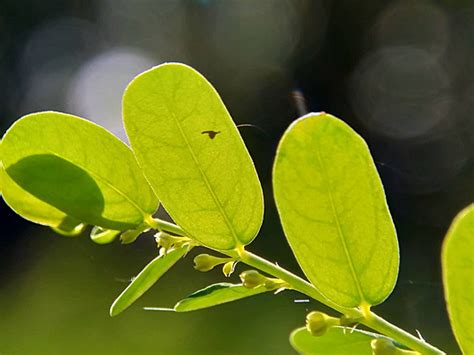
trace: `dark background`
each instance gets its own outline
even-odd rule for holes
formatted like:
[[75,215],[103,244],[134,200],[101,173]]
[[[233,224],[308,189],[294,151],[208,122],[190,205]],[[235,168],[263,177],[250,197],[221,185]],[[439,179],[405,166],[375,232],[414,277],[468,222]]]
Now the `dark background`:
[[[304,94],[308,111],[327,111],[345,120],[367,140],[383,180],[399,236],[401,251],[401,268],[397,287],[386,303],[375,308],[378,313],[412,333],[419,330],[425,339],[452,354],[459,353],[448,325],[442,291],[439,256],[442,239],[454,215],[474,199],[474,117],[474,4],[470,1],[383,1],[197,0],[191,1],[131,0],[66,1],[0,0],[0,124],[3,133],[21,115],[40,110],[61,110],[94,120],[125,139],[121,123],[121,95],[126,85],[137,73],[166,61],[180,61],[194,66],[215,85],[237,123],[248,123],[258,127],[241,127],[241,132],[254,159],[265,190],[267,212],[262,231],[250,249],[300,274],[282,233],[272,199],[270,179],[271,166],[276,145],[285,128],[299,115],[295,91]],[[0,355],[69,354],[293,354],[287,340],[290,330],[303,324],[306,311],[323,308],[315,303],[295,303],[301,296],[291,292],[267,295],[190,314],[143,312],[142,306],[172,306],[176,300],[199,288],[223,278],[218,271],[202,274],[192,269],[192,256],[176,267],[128,311],[113,319],[108,317],[108,307],[130,279],[157,253],[152,238],[143,237],[133,245],[95,246],[87,237],[61,238],[45,227],[34,226],[18,217],[1,202],[0,265]],[[244,267],[240,265],[231,282]]]

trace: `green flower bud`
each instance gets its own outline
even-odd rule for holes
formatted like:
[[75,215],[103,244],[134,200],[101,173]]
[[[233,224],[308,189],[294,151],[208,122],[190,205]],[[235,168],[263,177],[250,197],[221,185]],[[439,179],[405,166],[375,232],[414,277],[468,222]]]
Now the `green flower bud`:
[[265,288],[269,290],[279,289],[283,289],[288,287],[289,286],[287,283],[280,279],[276,278],[266,278],[266,280],[264,283]]
[[150,228],[146,225],[143,225],[135,229],[129,230],[126,231],[121,234],[120,237],[121,244],[129,244],[134,242],[142,233],[146,232]]
[[346,315],[342,315],[340,318],[340,325],[343,326],[349,327],[353,326],[357,324],[364,319],[362,318],[364,317],[353,318],[355,317],[350,317]]
[[187,243],[191,244],[191,239],[190,239],[186,237],[182,237],[174,236],[164,232],[157,232],[159,233],[155,234],[155,239],[159,248],[161,248],[160,251],[162,254],[166,254],[171,249],[180,247]]
[[157,232],[159,233],[155,234],[155,239],[157,243],[158,247],[162,247],[165,251],[165,252],[172,248],[172,247],[174,243],[174,237],[164,232]]
[[325,334],[328,328],[341,324],[338,318],[331,317],[326,314],[322,312],[317,311],[313,311],[308,314],[306,318],[306,327],[309,332],[314,336],[321,336]]
[[242,282],[244,287],[251,289],[264,285],[267,280],[267,278],[259,273],[258,271],[254,270],[248,270],[240,274],[240,278]]
[[234,271],[236,263],[237,262],[233,260],[224,264],[223,269],[222,269],[224,274],[226,277],[230,277],[230,276]]
[[221,264],[228,263],[229,261],[233,262],[233,259],[229,258],[222,258],[213,256],[206,254],[199,254],[201,255],[197,255],[194,259],[194,268],[199,271],[204,272],[210,271],[211,270],[216,266]]
[[371,346],[373,354],[374,355],[393,355],[397,354],[397,349],[391,341],[387,339],[382,338],[378,338],[371,341]]
[[421,353],[414,351],[401,349],[396,346],[390,339],[382,338],[378,338],[371,341],[372,354],[375,355],[418,355]]

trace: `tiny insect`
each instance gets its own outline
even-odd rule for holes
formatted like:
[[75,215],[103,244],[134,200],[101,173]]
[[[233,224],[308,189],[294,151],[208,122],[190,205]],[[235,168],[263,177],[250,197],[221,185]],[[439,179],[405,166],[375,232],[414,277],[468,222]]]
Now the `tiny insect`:
[[207,131],[202,131],[201,134],[208,134],[208,135],[210,139],[214,139],[217,134],[221,133],[220,131],[206,130]]

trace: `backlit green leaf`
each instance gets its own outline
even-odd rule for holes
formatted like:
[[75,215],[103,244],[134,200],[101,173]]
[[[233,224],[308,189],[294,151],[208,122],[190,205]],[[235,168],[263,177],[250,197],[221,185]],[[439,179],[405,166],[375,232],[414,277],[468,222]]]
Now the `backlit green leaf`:
[[[35,197],[24,190],[13,181],[3,169],[1,169],[0,174],[3,188],[2,197],[8,206],[19,215],[28,220],[36,223],[53,227],[60,227],[64,220],[69,225],[68,218],[66,214]],[[79,225],[80,222],[76,220]]]
[[232,249],[239,245],[250,243],[259,231],[263,216],[263,201],[261,187],[252,161],[237,129],[216,91],[206,79],[192,68],[181,64],[164,64],[141,74],[130,83],[124,95],[123,108],[125,128],[138,161],[150,183],[168,213],[189,235],[205,245],[215,249]]
[[332,327],[322,336],[313,336],[304,326],[293,331],[290,336],[290,343],[299,353],[309,355],[324,355],[328,354],[339,355],[372,355],[371,341],[379,336],[375,334],[358,330],[353,330],[349,328],[339,327]]
[[64,236],[71,237],[77,236],[79,235],[86,229],[87,225],[80,223],[76,220],[72,218],[68,217],[66,217],[61,223],[59,226],[53,226],[51,227],[55,232]]
[[[42,224],[55,225],[64,214],[84,223],[120,230],[133,228],[141,224],[145,217],[153,213],[157,207],[158,201],[145,179],[131,151],[127,146],[106,130],[88,121],[71,115],[54,112],[43,112],[25,116],[13,124],[4,136],[2,144],[3,165],[8,176],[4,189],[5,199],[14,210],[26,218]],[[56,213],[50,215],[53,207]]]
[[111,306],[110,311],[110,316],[116,316],[127,308],[146,292],[151,287],[158,281],[160,277],[170,269],[178,260],[184,256],[190,247],[186,244],[178,248],[170,251],[167,254],[158,256],[147,265],[131,282],[128,286],[118,297]]
[[116,238],[121,232],[116,230],[105,229],[100,227],[95,226],[91,231],[91,232],[90,236],[91,240],[98,244],[108,244],[114,241]]
[[[18,186],[6,173],[3,167],[3,163],[1,163],[0,170],[0,184],[4,189],[3,198],[7,205],[18,214],[30,221],[41,224],[50,226],[55,232],[64,236],[76,236],[81,234],[87,226],[78,220],[72,217],[68,216],[62,212],[38,199]],[[0,149],[1,151],[1,142]]]
[[309,280],[329,299],[340,306],[353,307],[365,304],[373,305],[381,303],[391,292],[395,284],[398,272],[399,256],[396,234],[386,202],[382,184],[365,141],[342,121],[330,115],[322,113],[307,115],[293,123],[285,133],[279,145],[274,166],[273,182],[275,198],[285,234],[299,263]]
[[207,308],[237,300],[271,291],[263,286],[251,289],[245,287],[241,284],[221,283],[217,283],[195,292],[177,303],[174,308],[176,312],[187,312]]
[[459,344],[464,354],[474,354],[474,205],[471,205],[460,213],[453,222],[449,230],[443,245],[442,254],[443,279],[446,301],[449,315],[454,333]]

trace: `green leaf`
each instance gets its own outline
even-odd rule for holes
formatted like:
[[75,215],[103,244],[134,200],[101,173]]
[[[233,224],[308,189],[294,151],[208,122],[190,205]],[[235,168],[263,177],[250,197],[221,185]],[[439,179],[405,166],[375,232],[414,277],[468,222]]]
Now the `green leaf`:
[[178,248],[171,250],[167,254],[158,256],[147,265],[145,267],[132,281],[128,286],[118,297],[111,306],[110,311],[110,316],[116,316],[127,308],[146,292],[151,287],[158,281],[160,277],[170,269],[178,260],[184,256],[189,249],[189,245],[186,244]]
[[91,240],[98,244],[108,244],[114,241],[116,238],[121,232],[116,230],[105,229],[101,227],[94,226],[92,230],[91,231],[90,236]]
[[322,336],[313,336],[304,326],[293,331],[290,336],[290,342],[295,350],[302,354],[311,355],[329,354],[340,355],[372,355],[371,341],[379,337],[378,335],[360,330],[341,327],[332,327]]
[[252,296],[271,291],[263,286],[251,289],[245,287],[241,284],[221,283],[217,283],[195,292],[177,303],[173,309],[177,312],[184,312],[193,311],[205,308],[207,308],[241,299]]
[[53,227],[60,227],[64,221],[69,225],[69,217],[64,213],[44,202],[40,200],[24,190],[13,181],[6,173],[4,169],[1,169],[0,173],[2,188],[3,186],[2,196],[7,205],[16,213],[20,215],[24,218],[32,222]]
[[[31,221],[37,223],[50,226],[55,232],[64,236],[71,237],[77,236],[81,234],[87,226],[76,219],[67,215],[53,207],[43,202],[27,192],[17,185],[6,173],[3,166],[3,161],[0,164],[0,185],[4,191],[2,196],[7,205],[18,214]],[[1,141],[0,143],[0,155],[1,153]]]
[[54,226],[50,227],[57,233],[64,236],[71,237],[77,236],[79,235],[86,229],[87,225],[80,222],[72,218],[68,217],[65,217],[59,226]]
[[474,354],[474,240],[474,204],[468,207],[460,213],[454,220],[448,232],[443,245],[442,254],[443,281],[448,312],[453,330],[458,343],[464,354]]
[[149,230],[150,229],[147,225],[144,225],[140,226],[136,229],[130,230],[123,232],[120,236],[120,240],[122,244],[130,244],[134,242],[141,234]]
[[299,263],[307,277],[328,299],[341,306],[350,307],[380,304],[392,291],[397,279],[399,260],[397,237],[386,202],[382,185],[368,148],[364,140],[342,121],[328,114],[308,114],[294,122],[285,133],[278,147],[273,176],[274,195],[286,237]]
[[167,212],[190,236],[211,248],[225,250],[250,243],[259,231],[263,216],[263,200],[261,187],[253,163],[237,129],[216,91],[206,79],[192,68],[181,64],[164,64],[145,72],[133,80],[126,90],[123,101],[124,124],[133,149],[140,165]]
[[[143,222],[144,218],[154,212],[158,204],[156,197],[147,183],[131,151],[127,146],[106,130],[88,121],[71,115],[54,112],[42,112],[25,116],[13,124],[4,137],[2,143],[2,161],[8,177],[4,188],[7,202],[17,212],[26,218],[42,224],[56,225],[60,216],[67,215],[84,223],[119,230],[135,228]],[[52,209],[61,212],[49,216]],[[25,209],[32,209],[25,213]]]

